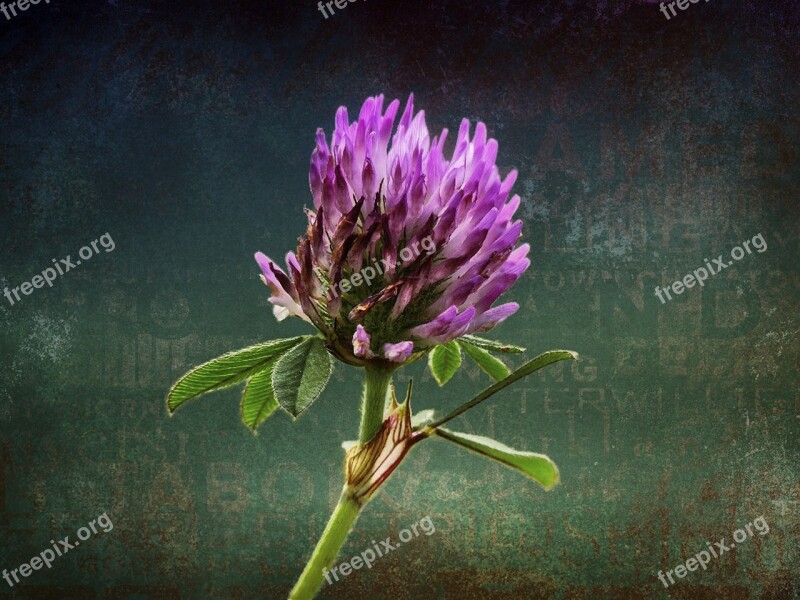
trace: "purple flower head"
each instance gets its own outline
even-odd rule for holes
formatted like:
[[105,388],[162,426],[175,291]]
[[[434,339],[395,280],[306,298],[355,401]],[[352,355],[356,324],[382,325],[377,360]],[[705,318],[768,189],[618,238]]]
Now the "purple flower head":
[[502,180],[495,163],[499,144],[488,136],[485,124],[479,122],[470,138],[470,121],[461,122],[452,156],[445,158],[444,147],[447,130],[431,140],[422,110],[414,114],[412,95],[394,128],[399,106],[397,99],[384,108],[383,95],[365,100],[357,120],[351,123],[346,107],[339,107],[330,141],[319,128],[308,174],[315,209],[308,211],[309,226],[295,253],[287,254],[285,271],[261,253],[256,255],[278,320],[293,314],[312,323],[325,335],[331,351],[344,361],[359,365],[372,360],[402,364],[416,354],[469,333],[488,331],[520,308],[516,303],[494,304],[529,267],[528,244],[517,246],[523,222],[512,220],[520,200],[518,195],[508,198],[517,175],[513,170]]

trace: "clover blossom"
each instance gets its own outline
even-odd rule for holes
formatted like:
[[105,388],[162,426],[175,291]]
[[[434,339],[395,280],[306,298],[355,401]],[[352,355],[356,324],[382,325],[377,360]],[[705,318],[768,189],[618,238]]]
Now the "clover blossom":
[[[330,145],[322,128],[318,130],[308,176],[315,209],[308,211],[308,227],[295,252],[287,254],[285,271],[261,252],[255,255],[269,289],[275,316],[280,320],[292,315],[312,323],[324,336],[332,354],[351,364],[404,363],[432,347],[472,333],[488,331],[520,308],[515,302],[494,305],[529,266],[527,243],[517,246],[523,222],[513,219],[521,198],[509,195],[517,174],[513,170],[502,180],[495,163],[499,144],[488,136],[484,123],[478,123],[471,138],[469,120],[463,119],[449,160],[443,153],[448,130],[431,139],[422,110],[414,114],[413,94],[393,131],[399,102],[395,100],[383,111],[383,95],[366,99],[355,122],[350,122],[345,106],[338,109]],[[419,252],[420,244],[431,250]]]

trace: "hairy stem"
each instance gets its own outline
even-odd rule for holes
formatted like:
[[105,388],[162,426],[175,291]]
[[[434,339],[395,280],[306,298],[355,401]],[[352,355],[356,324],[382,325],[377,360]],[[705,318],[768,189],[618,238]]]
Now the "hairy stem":
[[328,574],[329,584],[335,581],[328,572],[339,552],[350,530],[357,519],[361,507],[350,497],[343,492],[315,549],[303,572],[289,595],[289,600],[312,600],[322,584],[324,578]]
[[359,445],[362,446],[376,434],[383,421],[388,389],[391,381],[392,371],[380,367],[366,366],[365,373],[364,394],[362,399],[360,431],[359,436]]
[[[319,590],[327,573],[337,556],[362,507],[350,494],[345,483],[345,488],[311,557],[304,570],[290,594],[289,600],[311,600]],[[383,368],[368,366],[365,370],[364,392],[362,402],[359,443],[361,447],[372,438],[380,428],[383,421],[388,389],[391,381],[391,370]]]

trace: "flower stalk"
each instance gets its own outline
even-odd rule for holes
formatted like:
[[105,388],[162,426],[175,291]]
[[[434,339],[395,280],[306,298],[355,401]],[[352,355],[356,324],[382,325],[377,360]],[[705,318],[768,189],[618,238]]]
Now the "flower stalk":
[[[359,443],[348,452],[345,463],[346,475],[344,489],[323,533],[307,565],[289,596],[289,600],[311,600],[322,585],[325,570],[329,570],[363,508],[377,489],[404,458],[411,432],[408,400],[399,408],[392,393],[391,411],[385,422],[384,417],[392,370],[367,366],[365,370],[364,391],[361,418]],[[398,453],[391,441],[398,436],[402,437],[403,451]],[[393,455],[394,460],[386,460],[386,454]],[[399,433],[397,423],[402,426]]]
[[320,588],[324,577],[324,571],[332,566],[346,538],[356,521],[362,507],[344,490],[315,549],[300,577],[289,595],[289,600],[312,600]]
[[392,376],[392,370],[380,367],[366,366],[365,373],[364,390],[361,409],[361,418],[359,438],[359,445],[363,446],[377,433],[383,421],[388,391]]

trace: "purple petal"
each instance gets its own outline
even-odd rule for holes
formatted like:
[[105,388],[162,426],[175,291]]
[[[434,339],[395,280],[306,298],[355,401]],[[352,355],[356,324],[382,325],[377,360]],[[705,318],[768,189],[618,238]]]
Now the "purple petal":
[[443,311],[446,306],[460,306],[466,302],[470,295],[482,285],[487,279],[479,274],[473,276],[460,279],[445,291],[442,295],[431,307],[431,312]]
[[477,224],[470,220],[457,227],[447,244],[442,254],[443,258],[454,258],[464,256],[474,256],[483,243],[489,230],[497,216],[497,209],[493,208]]
[[528,246],[524,245],[514,251],[502,265],[476,290],[466,302],[466,305],[474,306],[479,314],[489,309],[496,299],[508,290],[530,266],[530,260],[526,257]]
[[418,338],[425,345],[441,344],[456,338],[464,334],[468,327],[476,312],[474,307],[470,307],[459,314],[456,306],[452,306],[429,322],[411,329],[409,333]]
[[388,343],[384,344],[382,349],[384,358],[392,362],[399,363],[405,362],[413,352],[414,346],[413,342],[409,341],[405,341],[397,343]]
[[309,175],[309,182],[316,210],[322,205],[323,183],[327,174],[327,169],[330,157],[330,153],[323,129],[318,129],[316,137],[317,143],[316,147],[312,154]]
[[353,348],[355,356],[362,358],[370,358],[374,357],[374,353],[370,350],[371,338],[363,326],[359,324],[357,327],[352,339]]
[[291,315],[297,316],[309,322],[312,322],[302,309],[294,286],[288,276],[270,259],[259,251],[255,257],[263,273],[262,280],[269,288],[272,294],[269,300],[275,306],[273,312],[279,321]]
[[520,305],[514,302],[510,302],[491,309],[478,316],[473,319],[465,333],[487,332],[499,323],[515,313],[516,313]]

